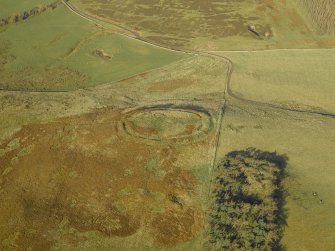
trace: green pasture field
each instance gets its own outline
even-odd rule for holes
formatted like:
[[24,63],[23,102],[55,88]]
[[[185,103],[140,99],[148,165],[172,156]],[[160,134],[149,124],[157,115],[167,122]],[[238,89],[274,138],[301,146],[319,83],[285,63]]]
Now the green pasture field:
[[[2,41],[2,50],[5,55],[10,55],[11,60],[2,67],[0,83],[1,88],[12,90],[64,91],[87,87],[115,81],[162,66],[185,57],[185,55],[161,49],[131,40],[119,35],[110,33],[75,15],[62,5],[54,10],[15,24],[8,25],[4,31],[0,33],[0,41]],[[97,55],[96,50],[103,50],[110,56],[110,60]],[[71,76],[63,79],[63,75]]]
[[51,3],[55,0],[29,0],[16,0],[14,5],[12,0],[1,0],[0,5],[0,19],[3,18],[5,18],[13,14],[19,13],[23,11],[29,10],[37,6]]
[[335,49],[315,49],[311,50],[289,50],[267,51],[243,52],[223,52],[218,54],[228,57],[234,63],[234,71],[232,75],[231,86],[232,91],[243,98],[280,105],[284,107],[296,108],[327,112],[335,112],[334,94],[335,92],[335,73],[334,69],[335,61]]

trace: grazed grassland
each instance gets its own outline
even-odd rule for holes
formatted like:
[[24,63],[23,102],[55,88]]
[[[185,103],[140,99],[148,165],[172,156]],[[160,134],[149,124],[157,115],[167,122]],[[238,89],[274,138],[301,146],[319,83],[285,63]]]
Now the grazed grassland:
[[[65,91],[88,87],[115,81],[152,69],[157,68],[175,60],[182,59],[185,55],[163,50],[128,40],[121,36],[114,34],[93,25],[70,12],[62,6],[47,12],[23,22],[6,26],[4,31],[0,33],[0,53],[1,57],[0,66],[1,77],[0,82],[0,88],[7,90],[54,91]],[[97,49],[103,49],[111,57],[107,59],[96,53]]]
[[26,21],[31,18],[39,15],[44,12],[49,11],[51,11],[62,5],[62,2],[59,0],[57,0],[53,2],[32,7],[31,9],[27,9],[23,11],[9,15],[10,16],[0,18],[0,26],[5,26],[16,23],[24,21]]
[[32,0],[28,1],[20,0],[15,2],[15,4],[10,0],[2,0],[0,3],[0,19],[5,18],[14,14],[21,13],[22,11],[26,11],[38,6],[42,7],[43,5],[47,5],[55,1],[56,0],[47,0],[43,1],[39,0]]
[[225,114],[218,155],[223,157],[231,151],[253,147],[279,153],[284,153],[288,157],[287,168],[287,176],[284,180],[283,187],[286,192],[286,200],[284,208],[287,214],[287,224],[284,229],[282,244],[289,250],[332,250],[335,244],[333,237],[335,230],[335,215],[332,210],[335,206],[333,198],[335,175],[333,166],[334,160],[333,156],[335,137],[334,131],[335,125],[334,119],[318,116],[287,112],[232,100]]
[[334,69],[335,61],[335,49],[316,49],[314,50],[294,50],[270,51],[248,52],[217,52],[221,55],[228,56],[234,63],[234,74],[232,75],[231,88],[234,93],[243,98],[275,104],[283,107],[328,112],[335,113],[334,95],[335,91],[335,73]]

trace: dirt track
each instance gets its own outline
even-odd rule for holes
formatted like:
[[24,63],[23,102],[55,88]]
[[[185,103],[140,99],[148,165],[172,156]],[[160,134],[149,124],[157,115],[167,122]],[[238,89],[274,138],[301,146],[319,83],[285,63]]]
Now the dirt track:
[[[216,54],[213,52],[206,52],[187,50],[177,48],[173,48],[160,45],[153,42],[140,36],[140,34],[117,23],[105,20],[100,18],[86,13],[78,9],[74,6],[68,1],[62,1],[65,6],[72,12],[81,17],[91,22],[93,22],[101,26],[101,23],[107,23],[117,27],[123,31],[118,34],[128,37],[126,38],[137,40],[156,47],[166,50],[196,55],[208,55],[213,57],[220,58],[229,64],[229,69],[227,79],[228,79],[223,100],[226,100],[226,94],[235,99],[255,105],[266,106],[271,108],[294,112],[313,114],[323,116],[335,118],[335,114],[331,113],[314,111],[313,110],[301,109],[288,108],[273,104],[244,98],[237,95],[233,92],[230,80],[234,70],[234,65],[232,61],[227,57]],[[37,92],[33,91],[11,90],[17,92]],[[270,51],[289,50],[293,50],[291,49],[273,49]],[[51,91],[36,91],[39,92],[53,92]],[[0,91],[8,91],[6,90],[0,89]],[[103,27],[108,30],[110,28]],[[299,49],[292,49],[295,50],[301,50]],[[224,107],[221,108],[224,110]]]

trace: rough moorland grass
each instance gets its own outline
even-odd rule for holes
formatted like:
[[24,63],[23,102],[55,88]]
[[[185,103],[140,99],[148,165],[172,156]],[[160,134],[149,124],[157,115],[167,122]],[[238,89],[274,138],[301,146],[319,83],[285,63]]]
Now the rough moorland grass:
[[320,34],[335,34],[335,2],[332,0],[296,0],[297,3],[302,13],[306,18],[316,32]]
[[[72,13],[66,7],[62,6],[54,10],[47,12],[23,22],[6,26],[5,30],[0,35],[0,41],[6,45],[6,53],[15,59],[4,65],[1,73],[2,77],[0,81],[1,88],[29,90],[71,90],[115,81],[155,68],[162,66],[186,56],[182,54],[164,50],[131,40],[115,34],[108,33]],[[60,77],[55,74],[36,82],[32,81],[26,84],[28,71],[37,76],[47,70],[58,72],[57,68],[64,68],[77,74],[81,78],[61,82],[54,85],[50,85],[51,80]],[[111,55],[111,59],[106,59],[96,54],[96,49],[102,49]],[[81,81],[84,77],[85,81]]]
[[335,112],[334,94],[335,92],[335,72],[333,69],[335,65],[335,49],[320,50],[295,50],[247,52],[221,53],[233,61],[234,65],[234,72],[232,76],[232,91],[245,98],[263,102],[274,103],[287,107],[307,109]]
[[[149,40],[162,45],[173,47],[202,50],[210,50],[245,49],[252,50],[262,48],[271,48],[318,47],[320,38],[313,36],[305,22],[291,1],[258,1],[252,0],[248,1],[242,0],[235,1],[197,0],[188,0],[184,1],[178,0],[149,2],[144,0],[70,0],[76,7],[93,15],[114,21],[140,34]],[[251,25],[255,25],[259,37],[247,28]],[[321,37],[321,40],[334,40],[334,38]]]
[[[200,233],[192,239],[184,238],[184,232],[194,234],[192,223],[183,224],[183,220],[173,220],[186,212],[186,217],[197,217],[185,210],[190,205],[198,205],[202,208],[206,208],[208,185],[210,181],[210,167],[214,152],[216,130],[211,130],[208,136],[204,140],[179,144],[167,143],[166,148],[163,142],[158,143],[152,150],[146,151],[145,146],[151,147],[155,143],[145,140],[139,141],[135,138],[127,138],[121,127],[116,130],[112,113],[107,112],[105,118],[100,115],[100,111],[104,113],[113,107],[118,110],[132,106],[138,106],[178,102],[170,99],[190,98],[179,102],[191,108],[192,104],[202,106],[211,113],[216,125],[219,103],[222,99],[226,77],[227,66],[218,59],[206,56],[198,56],[182,61],[176,62],[156,71],[130,79],[111,85],[73,92],[61,93],[11,93],[5,92],[1,93],[3,104],[0,115],[6,123],[1,125],[1,129],[11,126],[10,122],[18,127],[31,121],[26,122],[30,117],[35,125],[42,118],[47,125],[49,120],[54,120],[68,111],[82,113],[84,109],[91,110],[91,115],[87,115],[88,120],[67,118],[65,124],[66,128],[88,127],[92,129],[92,134],[88,133],[92,139],[88,144],[93,153],[92,143],[101,141],[95,136],[97,132],[102,136],[104,144],[110,145],[112,141],[120,140],[121,144],[106,149],[106,155],[113,156],[110,152],[119,148],[119,152],[128,153],[127,161],[138,163],[142,158],[134,157],[135,151],[130,143],[124,152],[119,145],[135,142],[145,154],[152,154],[153,158],[143,164],[138,165],[139,169],[149,173],[144,178],[143,190],[139,185],[138,171],[127,173],[127,169],[133,170],[134,165],[122,161],[118,161],[120,169],[124,165],[125,177],[123,171],[118,172],[122,178],[127,179],[133,175],[135,183],[129,189],[130,193],[120,195],[120,200],[128,202],[135,206],[139,205],[143,208],[134,209],[140,216],[152,208],[156,210],[158,203],[163,212],[169,210],[162,207],[162,202],[152,203],[147,194],[154,194],[156,189],[147,186],[148,177],[157,177],[157,192],[163,187],[161,180],[180,169],[185,170],[190,174],[190,181],[181,174],[177,173],[169,179],[166,187],[170,188],[170,184],[176,184],[178,191],[169,193],[161,198],[178,211],[170,217],[162,218],[161,222],[165,222],[173,226],[165,225],[159,229],[151,231],[155,234],[162,234],[168,244],[156,245],[152,243],[152,237],[141,228],[139,232],[128,237],[107,236],[96,231],[77,230],[69,229],[70,224],[60,226],[57,224],[50,232],[50,238],[55,240],[54,250],[187,250],[202,250],[202,234]],[[161,82],[165,80],[172,81],[176,79],[175,87],[180,87],[173,90],[162,90],[152,93],[148,92],[154,86],[161,86]],[[104,171],[101,176],[108,178],[107,187],[102,190],[102,202],[110,201],[114,204],[113,196],[108,199],[105,195],[109,188],[115,192],[116,183],[112,184]],[[34,232],[26,238],[37,244],[42,243],[38,232],[29,231],[35,227],[30,224],[28,232]],[[130,183],[127,181],[120,183],[120,190],[125,191]],[[66,238],[69,230],[75,237],[73,242],[68,242]],[[194,184],[193,171],[201,174],[201,178]],[[111,166],[114,161],[104,161],[111,173],[115,169]],[[65,135],[58,138],[62,141],[71,140],[65,128]],[[91,198],[91,189],[96,190],[95,186],[87,185],[86,181],[82,183],[90,190],[88,194]],[[185,79],[191,82],[191,88],[182,84],[180,79]],[[14,241],[11,235],[2,242],[7,245]],[[142,196],[149,206],[144,207],[142,202],[137,200]],[[105,108],[94,112],[94,105]],[[152,222],[160,227],[159,221],[153,221],[149,220],[142,223]],[[99,125],[106,129],[90,127],[87,122],[94,126]],[[52,134],[45,132],[48,143]],[[35,135],[35,130],[28,129],[29,134]],[[163,152],[158,153],[156,149],[165,147]],[[38,221],[43,229],[44,218]],[[166,245],[172,246],[175,239],[179,242],[172,248]],[[36,151],[38,156],[50,160],[50,158],[43,156]],[[92,220],[87,218],[81,222],[87,223]],[[206,94],[211,98],[202,101]],[[56,125],[58,130],[62,130],[63,126]],[[91,156],[85,149],[84,156]],[[180,194],[185,188],[186,196]],[[91,165],[87,164],[89,170],[93,170]],[[213,101],[215,92],[218,99]],[[108,130],[115,130],[115,133],[109,133]],[[78,135],[77,139],[81,141],[82,136]],[[128,210],[129,207],[117,204]],[[78,212],[71,214],[75,216],[80,215]],[[174,158],[173,151],[178,151]],[[32,236],[37,236],[36,243]],[[29,247],[28,241],[23,244]],[[50,219],[46,219],[49,227]],[[43,130],[37,125],[38,131]],[[97,151],[100,157],[100,147]],[[143,194],[138,198],[137,193]],[[73,124],[67,125],[72,120]],[[50,147],[45,147],[48,152]],[[6,231],[1,232],[6,236]],[[18,177],[13,175],[14,180]],[[115,156],[118,160],[122,158]],[[16,203],[7,203],[12,205]]]

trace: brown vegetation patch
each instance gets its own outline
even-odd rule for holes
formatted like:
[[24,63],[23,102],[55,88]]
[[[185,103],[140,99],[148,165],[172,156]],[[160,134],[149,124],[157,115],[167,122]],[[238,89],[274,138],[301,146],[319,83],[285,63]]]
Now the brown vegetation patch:
[[130,121],[128,122],[127,122],[129,127],[132,128],[136,128],[136,132],[140,134],[140,135],[144,135],[146,137],[151,138],[158,134],[158,130],[156,128],[148,127],[143,127],[137,126],[133,123],[135,122]]
[[335,2],[332,0],[296,0],[299,6],[301,11],[304,15],[310,22],[311,25],[317,33],[322,34],[335,34]]
[[122,79],[121,82],[134,81],[139,80],[146,79],[146,76],[149,74],[145,72],[143,73],[142,73],[129,77]]
[[[173,166],[179,152],[173,145],[153,144],[148,145],[128,137],[124,138],[119,134],[117,125],[122,119],[122,113],[108,109],[102,109],[93,113],[61,119],[51,123],[26,125],[10,139],[0,145],[0,224],[0,249],[9,249],[16,246],[18,249],[47,250],[59,239],[73,243],[84,240],[76,232],[96,231],[103,235],[125,237],[136,233],[140,228],[152,234],[157,245],[171,247],[181,242],[189,241],[199,233],[202,222],[202,212],[190,198],[195,195],[196,180],[190,172]],[[169,239],[166,231],[173,231],[173,238]],[[74,228],[70,234],[60,230]]]
[[10,44],[8,41],[2,41],[2,44],[0,46],[0,71],[1,71],[3,66],[12,61],[15,59],[15,56],[13,55],[9,52]]
[[151,224],[154,239],[157,244],[161,246],[169,247],[173,247],[176,243],[185,242],[193,239],[201,227],[202,225],[201,221],[202,215],[199,211],[189,208],[185,210],[184,209],[176,210],[170,210],[166,211],[163,215],[159,215],[154,218]]
[[296,28],[298,31],[298,28],[303,27],[305,28],[302,30],[308,30],[308,29],[302,17],[293,9],[289,10],[288,11],[288,17],[290,18],[292,27]]
[[34,91],[64,91],[73,90],[81,87],[85,87],[89,81],[88,77],[78,71],[67,68],[61,67],[55,68],[26,68],[22,70],[14,71],[7,71],[1,72],[2,75],[0,79],[0,89],[11,90]]
[[193,193],[197,182],[195,178],[190,172],[183,170],[176,170],[165,175],[164,180],[164,184],[168,185],[167,186],[166,189],[169,190],[173,189],[190,193]]
[[[184,38],[182,39],[173,37],[159,36],[147,36],[146,39],[155,44],[157,44],[163,46],[170,46],[174,48],[179,48],[188,46],[190,41],[188,39]],[[145,27],[141,28],[144,29]]]
[[110,55],[102,49],[97,49],[96,48],[95,53],[98,57],[104,58],[102,59],[108,60],[112,58],[112,56]]
[[[6,64],[14,60],[15,58],[15,56],[11,54],[7,53],[1,53],[1,50],[0,52],[0,71],[2,70],[1,68]],[[2,71],[1,74],[3,74]]]
[[90,210],[86,207],[78,208],[69,208],[67,209],[70,216],[70,224],[80,231],[90,231],[94,230],[99,231],[104,234],[108,236],[128,236],[135,233],[140,227],[139,222],[134,216],[123,213],[115,207],[111,205],[107,205],[105,210],[100,210],[95,214]]
[[[143,31],[146,38],[154,43],[178,48],[187,47],[193,38],[222,38],[232,36],[250,36],[247,27],[250,24],[257,24],[261,33],[272,35],[272,31],[267,23],[263,23],[260,13],[256,8],[265,4],[258,3],[251,7],[246,8],[247,1],[243,0],[236,1],[228,0],[219,2],[215,0],[210,0],[206,1],[200,0],[191,0],[183,1],[179,0],[167,1],[157,1],[153,3],[149,3],[143,0],[132,0],[126,1],[112,0],[108,1],[102,0],[76,0],[91,14],[126,25],[130,29]],[[272,8],[278,7],[274,2],[266,3]]]

